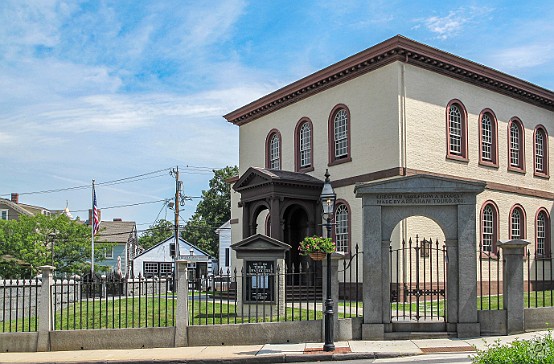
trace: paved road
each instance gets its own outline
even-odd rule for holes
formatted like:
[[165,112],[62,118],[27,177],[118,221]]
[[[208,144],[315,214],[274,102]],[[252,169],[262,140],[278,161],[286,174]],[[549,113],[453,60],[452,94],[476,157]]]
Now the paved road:
[[420,355],[405,357],[400,357],[384,359],[369,359],[355,360],[333,361],[319,361],[307,362],[307,363],[330,364],[342,363],[355,364],[366,364],[370,363],[377,364],[393,363],[398,364],[408,363],[413,364],[436,364],[451,363],[455,364],[464,363],[472,363],[468,353],[442,353],[440,354],[432,354]]

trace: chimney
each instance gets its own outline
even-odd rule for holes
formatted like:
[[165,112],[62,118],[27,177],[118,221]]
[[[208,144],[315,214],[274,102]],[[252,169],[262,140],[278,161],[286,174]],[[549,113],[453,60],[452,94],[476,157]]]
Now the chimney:
[[113,218],[113,221],[116,222],[122,222],[123,221],[122,218]]
[[20,203],[19,202],[19,194],[17,193],[11,193],[11,201],[16,204]]
[[[87,225],[92,225],[93,217],[93,211],[94,210],[90,209],[88,211],[88,216]],[[101,211],[102,210],[98,209],[99,221],[101,221]]]

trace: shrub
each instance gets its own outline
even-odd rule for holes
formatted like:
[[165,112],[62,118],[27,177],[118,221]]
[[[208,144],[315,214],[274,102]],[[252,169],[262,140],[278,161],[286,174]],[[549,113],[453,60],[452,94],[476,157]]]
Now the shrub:
[[554,363],[554,340],[550,331],[545,337],[538,337],[531,340],[517,340],[509,344],[501,345],[498,340],[494,344],[487,346],[486,350],[477,350],[477,354],[472,358],[472,362],[478,364],[530,364]]

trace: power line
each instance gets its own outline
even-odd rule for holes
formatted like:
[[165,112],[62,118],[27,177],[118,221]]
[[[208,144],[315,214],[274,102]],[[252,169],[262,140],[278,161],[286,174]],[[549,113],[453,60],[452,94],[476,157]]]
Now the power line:
[[[119,208],[129,207],[147,204],[152,204],[166,201],[166,199],[161,199],[163,200],[148,201],[135,203],[123,205],[110,206],[106,207],[100,207],[100,210],[106,210],[110,209]],[[71,212],[85,212],[90,211],[87,209],[84,209],[80,210],[71,210]]]

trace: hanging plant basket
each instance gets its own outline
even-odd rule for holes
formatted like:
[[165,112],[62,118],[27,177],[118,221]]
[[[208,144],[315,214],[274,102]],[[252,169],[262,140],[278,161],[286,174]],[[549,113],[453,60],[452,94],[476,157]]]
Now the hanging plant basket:
[[321,261],[326,258],[326,253],[322,252],[312,252],[314,253],[309,253],[310,258],[315,261]]

